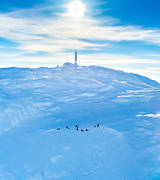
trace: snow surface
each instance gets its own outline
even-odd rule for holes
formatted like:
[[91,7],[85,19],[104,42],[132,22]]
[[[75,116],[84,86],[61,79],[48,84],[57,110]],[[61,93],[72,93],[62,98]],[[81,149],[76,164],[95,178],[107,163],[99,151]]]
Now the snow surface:
[[[30,68],[4,68],[0,69],[0,155],[0,180],[79,180],[155,180],[160,179],[160,120],[160,85],[155,81],[139,75],[96,66],[76,66],[66,62],[62,67],[29,69]],[[75,131],[76,124],[83,129],[89,128],[88,132]],[[96,123],[100,123],[100,128],[93,128]],[[64,127],[70,126],[69,130]],[[60,130],[55,130],[60,127]]]

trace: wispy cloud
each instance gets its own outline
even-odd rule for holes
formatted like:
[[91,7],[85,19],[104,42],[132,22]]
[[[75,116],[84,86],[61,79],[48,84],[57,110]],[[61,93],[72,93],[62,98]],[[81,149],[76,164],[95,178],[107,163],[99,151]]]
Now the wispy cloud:
[[[49,16],[42,16],[44,9],[36,9],[28,11],[28,17],[26,11],[15,11],[11,13],[0,14],[0,36],[14,42],[18,44],[17,48],[24,51],[28,51],[37,52],[35,51],[53,52],[74,49],[75,47],[79,49],[94,48],[100,48],[103,46],[108,45],[109,41],[115,41],[117,42],[122,41],[141,41],[155,44],[160,45],[160,29],[146,29],[142,27],[138,26],[123,26],[111,24],[109,17],[104,26],[100,19],[95,19],[91,17],[87,17],[83,18],[77,22],[72,19],[67,17],[66,14],[60,14]],[[103,43],[101,42],[103,39]]]

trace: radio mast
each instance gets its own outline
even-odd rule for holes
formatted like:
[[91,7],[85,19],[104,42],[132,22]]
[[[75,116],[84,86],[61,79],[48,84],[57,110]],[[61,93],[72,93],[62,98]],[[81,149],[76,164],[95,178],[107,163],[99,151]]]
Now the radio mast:
[[77,66],[78,54],[76,49],[75,52],[75,65]]

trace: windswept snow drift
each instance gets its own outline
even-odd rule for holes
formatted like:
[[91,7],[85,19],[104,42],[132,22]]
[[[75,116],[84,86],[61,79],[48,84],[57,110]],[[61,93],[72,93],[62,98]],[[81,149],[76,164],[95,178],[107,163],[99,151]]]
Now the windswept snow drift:
[[[160,125],[159,116],[145,116],[149,114],[160,114],[160,84],[154,81],[140,75],[123,72],[96,66],[79,66],[75,67],[73,64],[67,63],[61,67],[32,69],[8,68],[0,69],[0,155],[0,179],[9,180],[52,180],[56,179],[65,180],[133,180],[152,180],[160,177],[159,168],[160,147],[158,139],[160,135],[159,130]],[[77,123],[82,129],[89,128],[89,132],[77,132],[74,127]],[[100,123],[100,128],[93,128],[96,123]],[[72,128],[69,130],[64,128],[66,125]],[[59,127],[60,131],[55,130]]]

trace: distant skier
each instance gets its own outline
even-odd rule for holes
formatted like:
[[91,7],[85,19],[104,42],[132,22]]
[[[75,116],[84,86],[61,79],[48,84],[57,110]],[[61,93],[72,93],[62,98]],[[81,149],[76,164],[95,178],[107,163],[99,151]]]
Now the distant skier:
[[97,125],[98,129],[100,125],[99,126],[99,122]]
[[66,129],[70,129],[67,125],[66,128]]
[[86,131],[89,131],[87,128]]
[[78,125],[77,124],[76,127],[75,125],[77,132],[79,129]]
[[94,129],[95,128],[98,126],[94,125]]
[[57,130],[60,130],[60,128],[57,128]]
[[82,130],[81,128],[81,132],[84,132],[83,128]]

